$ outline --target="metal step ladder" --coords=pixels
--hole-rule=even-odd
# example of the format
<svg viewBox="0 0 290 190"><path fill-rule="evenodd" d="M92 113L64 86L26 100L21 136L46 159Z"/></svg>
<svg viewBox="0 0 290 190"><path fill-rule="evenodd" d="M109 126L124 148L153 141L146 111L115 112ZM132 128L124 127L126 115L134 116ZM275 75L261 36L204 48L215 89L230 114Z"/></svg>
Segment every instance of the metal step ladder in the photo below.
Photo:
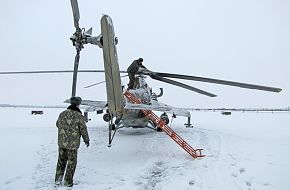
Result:
<svg viewBox="0 0 290 190"><path fill-rule="evenodd" d="M201 152L204 149L195 149L193 148L184 140L175 132L167 125L166 126L165 122L161 119L155 114L150 110L141 110L154 124L160 128L169 136L179 145L194 158L205 157ZM124 94L127 98L130 101L135 104L142 104L141 100L139 99L133 94L126 90Z"/></svg>

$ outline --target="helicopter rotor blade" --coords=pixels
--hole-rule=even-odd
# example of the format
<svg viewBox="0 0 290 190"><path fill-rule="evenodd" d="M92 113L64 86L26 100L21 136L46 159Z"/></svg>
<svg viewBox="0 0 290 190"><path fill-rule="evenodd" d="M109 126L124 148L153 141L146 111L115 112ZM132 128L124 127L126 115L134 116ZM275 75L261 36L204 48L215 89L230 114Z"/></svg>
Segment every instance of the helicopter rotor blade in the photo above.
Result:
<svg viewBox="0 0 290 190"><path fill-rule="evenodd" d="M49 74L66 73L71 73L75 71L72 70L52 70L48 71L20 71L4 72L0 72L0 75L5 75L22 74ZM102 70L78 70L78 73L103 73L106 71ZM120 71L120 73L127 73L127 71Z"/></svg>
<svg viewBox="0 0 290 190"><path fill-rule="evenodd" d="M0 72L0 75L22 74L48 74L65 73L71 73L75 71L71 70L52 70L50 71L20 71L4 72ZM104 70L80 70L77 72L88 72L86 73L95 72L104 72Z"/></svg>
<svg viewBox="0 0 290 190"><path fill-rule="evenodd" d="M84 88L88 88L101 84L107 82L105 81L100 81L102 82L98 82L84 87ZM125 75L121 76L122 77L120 78L125 77L129 75Z"/></svg>
<svg viewBox="0 0 290 190"><path fill-rule="evenodd" d="M98 82L84 87L84 88L88 88L101 84L107 82L105 81L100 81L102 82Z"/></svg>
<svg viewBox="0 0 290 190"><path fill-rule="evenodd" d="M150 74L149 76L153 79L157 80L170 84L183 88L199 93L210 97L216 97L217 95L210 93L194 87L178 82L170 79L164 78L160 76L157 75L159 74Z"/></svg>
<svg viewBox="0 0 290 190"><path fill-rule="evenodd" d="M74 25L77 30L79 27L79 23L80 17L78 4L77 0L71 0L71 5L73 13Z"/></svg>
<svg viewBox="0 0 290 190"><path fill-rule="evenodd" d="M160 76L165 77L181 79L197 81L212 83L225 85L238 87L243 88L259 90L267 91L271 92L275 92L279 93L282 89L280 88L265 86L252 84L237 82L224 80L216 79L201 77L185 75L178 74L164 73L155 73L158 74Z"/></svg>

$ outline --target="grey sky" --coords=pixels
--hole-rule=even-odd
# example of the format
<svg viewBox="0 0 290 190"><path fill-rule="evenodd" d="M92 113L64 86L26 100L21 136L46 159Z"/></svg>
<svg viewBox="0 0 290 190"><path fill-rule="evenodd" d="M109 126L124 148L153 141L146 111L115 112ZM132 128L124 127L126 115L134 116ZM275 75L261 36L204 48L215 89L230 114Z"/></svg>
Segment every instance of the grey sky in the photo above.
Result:
<svg viewBox="0 0 290 190"><path fill-rule="evenodd" d="M177 1L155 1L151 0L143 1L107 1L79 0L80 16L80 26L87 29L92 26L94 34L98 35L100 31L100 17L104 14L108 14L112 17L115 28L115 32L119 39L118 50L120 69L124 71L134 58L144 57L144 65L154 71L170 72L215 78L280 87L284 90L279 94L212 85L196 82L186 83L219 95L215 98L210 98L185 90L150 80L147 80L157 92L159 87L165 87L165 94L161 101L177 106L216 107L282 107L289 106L290 92L289 76L290 68L290 2L286 0L274 1L266 0L243 0L233 1L229 0L219 1L210 0L204 1L181 0ZM48 1L29 0L25 1L9 0L1 0L0 9L1 71L73 69L73 65L75 50L69 38L74 32L72 13L69 0L61 1L52 0ZM1 96L1 103L27 103L56 104L70 96L72 75L66 75L0 76ZM104 86L95 87L90 89L83 89L82 87L105 79L103 75L91 74L83 75L79 76L77 93L86 98L105 100L105 90ZM88 44L81 53L80 69L103 69L101 49ZM123 81L127 85L127 78Z"/></svg>

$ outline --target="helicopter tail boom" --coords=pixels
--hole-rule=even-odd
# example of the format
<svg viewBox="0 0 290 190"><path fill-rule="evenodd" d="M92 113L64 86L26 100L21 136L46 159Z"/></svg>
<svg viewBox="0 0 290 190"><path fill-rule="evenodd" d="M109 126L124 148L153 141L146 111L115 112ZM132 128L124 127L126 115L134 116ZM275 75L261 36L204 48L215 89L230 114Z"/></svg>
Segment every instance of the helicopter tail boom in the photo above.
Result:
<svg viewBox="0 0 290 190"><path fill-rule="evenodd" d="M123 96L121 84L121 80L119 67L118 60L116 45L116 39L114 31L113 24L111 18L107 15L103 15L101 19L101 27L103 42L103 55L104 63L105 75L107 94L108 108L110 113L117 117L121 117L123 113L124 106L123 101Z"/></svg>

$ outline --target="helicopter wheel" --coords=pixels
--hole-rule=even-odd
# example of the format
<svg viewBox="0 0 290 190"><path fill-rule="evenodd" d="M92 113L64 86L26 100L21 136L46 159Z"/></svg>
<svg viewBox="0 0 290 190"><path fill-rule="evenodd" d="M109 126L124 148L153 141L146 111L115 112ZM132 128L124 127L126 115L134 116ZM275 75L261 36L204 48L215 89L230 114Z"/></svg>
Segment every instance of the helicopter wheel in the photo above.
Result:
<svg viewBox="0 0 290 190"><path fill-rule="evenodd" d="M161 120L163 120L167 126L168 122L169 124L169 118L167 114L165 113L164 113L160 116Z"/></svg>
<svg viewBox="0 0 290 190"><path fill-rule="evenodd" d="M103 119L105 122L109 122L111 119L111 117L109 113L107 113L103 115Z"/></svg>

